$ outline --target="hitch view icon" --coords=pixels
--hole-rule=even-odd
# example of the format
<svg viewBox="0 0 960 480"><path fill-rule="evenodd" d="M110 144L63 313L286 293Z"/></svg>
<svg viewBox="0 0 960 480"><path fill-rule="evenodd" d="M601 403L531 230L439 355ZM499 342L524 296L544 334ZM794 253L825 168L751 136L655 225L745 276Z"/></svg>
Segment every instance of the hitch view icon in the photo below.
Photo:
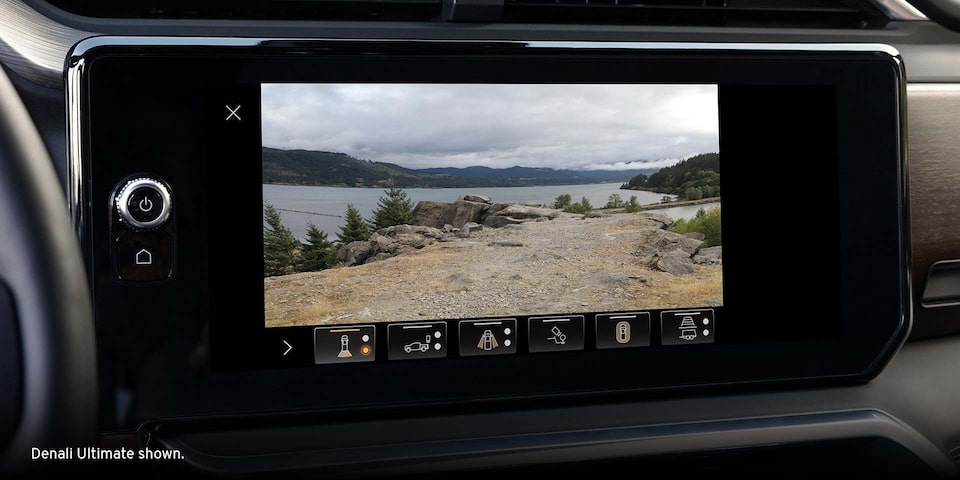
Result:
<svg viewBox="0 0 960 480"><path fill-rule="evenodd" d="M679 338L687 341L691 341L697 338L697 327L692 317L688 316L684 316L679 327L680 333Z"/></svg>
<svg viewBox="0 0 960 480"><path fill-rule="evenodd" d="M713 343L715 336L715 313L713 309L704 308L702 309L689 309L674 311L667 311L661 312L661 327L663 332L662 345L679 345Z"/></svg>
<svg viewBox="0 0 960 480"><path fill-rule="evenodd" d="M549 330L553 335L552 337L548 337L547 340L552 340L555 344L560 345L565 345L567 336L564 334L558 326L554 326Z"/></svg>

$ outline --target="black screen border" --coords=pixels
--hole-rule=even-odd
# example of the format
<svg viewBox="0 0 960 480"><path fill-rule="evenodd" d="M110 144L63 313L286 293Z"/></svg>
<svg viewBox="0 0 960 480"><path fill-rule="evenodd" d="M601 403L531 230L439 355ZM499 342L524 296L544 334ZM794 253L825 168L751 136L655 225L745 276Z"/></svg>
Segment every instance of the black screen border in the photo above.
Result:
<svg viewBox="0 0 960 480"><path fill-rule="evenodd" d="M904 76L902 62L892 48L878 45L814 46L792 45L593 44L589 43L203 39L146 39L99 37L79 43L70 56L68 78L71 145L70 194L74 219L87 258L97 307L98 331L131 320L131 303L140 298L177 298L180 303L171 309L190 313L177 320L164 319L173 312L160 308L152 318L168 336L188 338L162 340L154 347L166 370L183 368L155 385L168 388L160 405L140 418L248 411L259 411L604 392L736 384L821 380L865 381L875 375L904 340L910 323L909 259L904 130ZM651 71L642 83L706 83L753 85L797 84L789 66L828 66L840 73L824 82L837 88L838 114L845 115L838 138L843 167L851 172L874 171L883 175L852 175L874 196L871 204L894 205L896 211L867 208L864 222L900 233L896 238L880 238L883 248L861 250L850 228L841 226L842 251L884 268L867 278L851 267L843 270L843 321L839 335L817 338L637 350L637 364L659 366L652 374L627 377L596 374L617 363L608 351L570 353L589 365L553 372L559 354L488 358L273 369L282 365L264 365L257 350L239 343L231 348L228 320L212 316L208 332L205 320L212 308L201 293L215 278L182 278L191 271L207 275L206 264L180 274L179 285L167 285L159 297L142 287L119 287L103 276L104 246L100 190L114 179L92 177L91 127L91 80L98 60L109 58L145 62L162 59L209 57L236 62L225 83L260 83L264 71L278 72L268 81L308 81L290 64L308 57L314 61L341 57L368 58L366 65L379 81L387 81L375 62L467 58L495 71L505 62L527 62L538 59L562 59L576 78L578 67L601 61L644 61L670 65L669 70ZM882 278L895 288L878 296L849 286L877 284ZM407 80L437 81L435 71L408 72ZM101 372L117 362L101 341ZM478 362L472 379L463 379L462 362ZM185 358L204 344L210 349L199 360ZM195 199L206 215L206 196L197 193ZM118 299L117 293L140 291L131 299ZM265 344L274 340L261 324ZM862 83L865 70L876 82ZM872 142L879 137L894 143ZM852 190L843 185L840 196ZM228 156L242 151L225 149Z"/></svg>

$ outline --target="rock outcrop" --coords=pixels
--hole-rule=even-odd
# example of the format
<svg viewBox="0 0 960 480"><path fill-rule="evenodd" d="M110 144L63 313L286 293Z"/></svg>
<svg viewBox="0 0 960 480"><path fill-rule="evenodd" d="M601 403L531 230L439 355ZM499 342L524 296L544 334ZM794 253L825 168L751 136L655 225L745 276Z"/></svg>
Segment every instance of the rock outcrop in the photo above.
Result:
<svg viewBox="0 0 960 480"><path fill-rule="evenodd" d="M486 214L491 204L462 200L450 203L445 202L423 201L418 202L412 213L412 224L438 228L443 228L447 223L455 228L460 228L466 223L471 222L482 224Z"/></svg>
<svg viewBox="0 0 960 480"><path fill-rule="evenodd" d="M468 194L463 196L463 200L473 202L485 203L489 204L492 203L491 198L483 195Z"/></svg>
<svg viewBox="0 0 960 480"><path fill-rule="evenodd" d="M714 246L716 247L702 248L692 258L695 264L722 265L722 246Z"/></svg>
<svg viewBox="0 0 960 480"><path fill-rule="evenodd" d="M558 210L520 205L497 203L491 203L489 197L478 195L466 195L464 199L449 203L444 202L424 201L419 201L412 212L413 224L444 229L451 231L462 229L465 224L473 223L491 228L501 228L507 225L521 223L527 221L542 221L555 219L560 214Z"/></svg>
<svg viewBox="0 0 960 480"><path fill-rule="evenodd" d="M660 223L658 228L652 231L637 248L634 255L641 258L641 262L654 269L675 275L683 275L695 272L695 264L717 265L722 263L722 247L700 248L704 241L704 235L696 232L681 234L666 230L673 223L667 219ZM651 220L657 221L656 217L650 216Z"/></svg>
<svg viewBox="0 0 960 480"><path fill-rule="evenodd" d="M370 240L350 242L337 250L335 258L337 262L346 266L351 266L370 263L392 257L412 249L420 249L439 241L445 240L444 233L441 229L423 226L397 225L378 230L371 236Z"/></svg>

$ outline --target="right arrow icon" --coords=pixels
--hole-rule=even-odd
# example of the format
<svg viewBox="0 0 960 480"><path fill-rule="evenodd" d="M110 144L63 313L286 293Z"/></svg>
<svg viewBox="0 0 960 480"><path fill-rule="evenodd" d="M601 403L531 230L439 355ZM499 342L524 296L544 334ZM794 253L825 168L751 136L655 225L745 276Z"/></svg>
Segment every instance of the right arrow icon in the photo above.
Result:
<svg viewBox="0 0 960 480"><path fill-rule="evenodd" d="M284 345L285 344L287 348L283 354L283 356L286 356L292 349L293 348L291 344L290 344L285 340L283 340Z"/></svg>

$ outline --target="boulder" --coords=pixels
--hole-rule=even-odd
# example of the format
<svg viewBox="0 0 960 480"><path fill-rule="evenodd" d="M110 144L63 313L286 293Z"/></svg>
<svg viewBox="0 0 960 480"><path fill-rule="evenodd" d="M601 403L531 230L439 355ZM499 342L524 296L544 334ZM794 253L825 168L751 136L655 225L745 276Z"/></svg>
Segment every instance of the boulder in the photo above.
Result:
<svg viewBox="0 0 960 480"><path fill-rule="evenodd" d="M403 235L411 235L424 237L436 240L442 238L445 234L441 229L427 226L417 225L397 225L377 230L376 233L380 235L396 239L398 242Z"/></svg>
<svg viewBox="0 0 960 480"><path fill-rule="evenodd" d="M391 254L396 252L399 246L398 242L394 239L375 232L371 237L370 240L374 245L378 253L379 252Z"/></svg>
<svg viewBox="0 0 960 480"><path fill-rule="evenodd" d="M684 234L687 237L702 241L705 240L705 236L703 233L697 232L689 232Z"/></svg>
<svg viewBox="0 0 960 480"><path fill-rule="evenodd" d="M522 220L529 219L533 220L540 219L547 219L551 220L557 217L560 212L554 209L541 208L522 205L511 205L493 213L493 215L510 217L516 219Z"/></svg>
<svg viewBox="0 0 960 480"><path fill-rule="evenodd" d="M491 206L486 203L460 200L452 203L427 201L418 202L412 213L412 224L436 228L444 228L445 225L449 225L453 228L461 228L463 224L470 222L482 223L487 211Z"/></svg>
<svg viewBox="0 0 960 480"><path fill-rule="evenodd" d="M458 237L463 238L468 238L474 232L478 232L483 230L483 226L474 222L466 222L457 234Z"/></svg>
<svg viewBox="0 0 960 480"><path fill-rule="evenodd" d="M483 226L477 223L473 222L465 223L461 229L461 231L474 232L478 232L483 230Z"/></svg>
<svg viewBox="0 0 960 480"><path fill-rule="evenodd" d="M338 263L348 266L362 264L366 259L372 255L376 248L376 244L371 241L354 241L340 247L335 254L335 258Z"/></svg>
<svg viewBox="0 0 960 480"><path fill-rule="evenodd" d="M695 271L694 264L689 254L681 250L676 250L656 258L653 267L659 270L674 275L682 275L692 273Z"/></svg>
<svg viewBox="0 0 960 480"><path fill-rule="evenodd" d="M441 222L440 218L443 214L445 210L450 204L444 202L426 201L419 201L416 205L412 212L412 224L443 228L445 222Z"/></svg>
<svg viewBox="0 0 960 480"><path fill-rule="evenodd" d="M645 223L657 229L666 229L674 223L673 219L665 215L661 214L645 213L640 213L643 217Z"/></svg>
<svg viewBox="0 0 960 480"><path fill-rule="evenodd" d="M722 246L716 246L714 247L704 248L700 249L692 258L695 264L718 265L722 264Z"/></svg>
<svg viewBox="0 0 960 480"><path fill-rule="evenodd" d="M367 258L363 263L368 264L394 257L394 255L389 253L381 252Z"/></svg>
<svg viewBox="0 0 960 480"><path fill-rule="evenodd" d="M584 219L593 218L598 218L609 217L609 214L604 213L599 211L590 211L586 213L585 213L582 218Z"/></svg>
<svg viewBox="0 0 960 480"><path fill-rule="evenodd" d="M461 200L448 205L441 216L440 221L444 224L449 224L457 228L462 228L463 225L470 222L477 223L482 223L486 213L490 206L486 203L466 201Z"/></svg>
<svg viewBox="0 0 960 480"><path fill-rule="evenodd" d="M471 202L476 202L489 204L492 203L491 198L483 195L468 194L463 196L463 200Z"/></svg>
<svg viewBox="0 0 960 480"><path fill-rule="evenodd" d="M491 215L495 214L504 209L512 205L508 203L495 203L490 205L486 214Z"/></svg>
<svg viewBox="0 0 960 480"><path fill-rule="evenodd" d="M386 259L410 249L419 249L445 239L444 232L438 229L424 226L398 225L381 229L372 234L370 240L353 242L342 246L336 251L335 258L338 263L348 266L358 265Z"/></svg>
<svg viewBox="0 0 960 480"><path fill-rule="evenodd" d="M649 234L639 248L641 253L650 253L658 255L663 255L678 250L682 250L689 257L696 253L703 241L667 230L655 230Z"/></svg>
<svg viewBox="0 0 960 480"><path fill-rule="evenodd" d="M483 223L484 226L492 228L501 228L522 223L522 221L517 219L505 216L495 215L488 215Z"/></svg>

